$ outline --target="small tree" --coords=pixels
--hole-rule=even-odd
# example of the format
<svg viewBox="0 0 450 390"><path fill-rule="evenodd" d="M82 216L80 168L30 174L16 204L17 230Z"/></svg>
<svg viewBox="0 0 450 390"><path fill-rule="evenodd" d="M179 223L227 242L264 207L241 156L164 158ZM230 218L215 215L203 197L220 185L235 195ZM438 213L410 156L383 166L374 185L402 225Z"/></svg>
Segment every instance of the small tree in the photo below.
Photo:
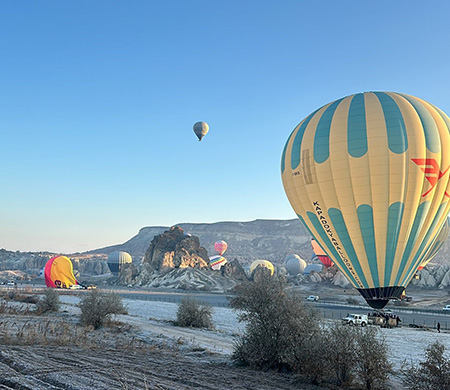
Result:
<svg viewBox="0 0 450 390"><path fill-rule="evenodd" d="M301 299L286 292L286 285L283 278L270 276L270 273L261 272L253 282L245 282L237 287L235 296L230 299L230 307L239 311L238 317L239 321L247 323L244 334L237 338L232 358L236 362L258 368L266 369L287 367L289 369L304 373L306 364L312 361L309 348L314 344L313 340L320 332L319 324L314 314L305 307Z"/></svg>
<svg viewBox="0 0 450 390"><path fill-rule="evenodd" d="M37 309L38 313L56 312L59 311L60 306L59 295L56 289L49 288L45 290L44 295L38 302L37 305Z"/></svg>
<svg viewBox="0 0 450 390"><path fill-rule="evenodd" d="M450 390L450 359L445 356L445 346L437 340L426 348L425 353L425 360L416 365L412 364L408 367L402 369L403 382L408 390Z"/></svg>
<svg viewBox="0 0 450 390"><path fill-rule="evenodd" d="M377 328L367 327L356 331L355 341L357 354L356 359L356 376L363 385L368 390L385 389L389 376L392 371L392 366L388 359L388 351L385 339L380 336Z"/></svg>
<svg viewBox="0 0 450 390"><path fill-rule="evenodd" d="M111 319L111 315L120 314L127 314L127 312L120 297L115 294L102 294L96 290L90 290L92 291L82 298L79 306L81 310L81 323L86 326L93 326L95 330L102 326Z"/></svg>
<svg viewBox="0 0 450 390"><path fill-rule="evenodd" d="M196 300L190 297L186 297L181 300L178 306L177 315L175 325L185 327L207 328L209 329L213 328L212 309L210 305L205 303L201 304Z"/></svg>

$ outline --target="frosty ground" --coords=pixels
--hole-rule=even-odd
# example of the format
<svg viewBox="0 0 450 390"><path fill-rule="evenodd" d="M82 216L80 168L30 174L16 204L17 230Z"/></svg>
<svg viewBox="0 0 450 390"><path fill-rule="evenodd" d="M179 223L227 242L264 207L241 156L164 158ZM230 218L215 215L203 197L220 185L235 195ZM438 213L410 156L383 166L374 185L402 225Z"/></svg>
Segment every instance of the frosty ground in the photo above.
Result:
<svg viewBox="0 0 450 390"><path fill-rule="evenodd" d="M116 317L119 325L87 333L61 333L77 340L59 345L33 345L24 333L22 343L1 346L0 359L0 389L177 389L222 389L226 387L232 389L315 389L314 386L302 384L292 375L269 372L260 372L232 366L229 357L233 349L234 337L243 330L243 324L239 323L235 312L228 308L213 307L214 330L199 330L173 326L171 322L176 317L177 303L123 299L129 314ZM450 348L450 333L438 333L433 330L412 329L404 327L395 329L380 329L380 335L385 338L389 348L389 357L397 371L404 361L416 362L422 359L425 347L437 339ZM7 323L20 334L20 329L33 329L33 321L53 322L59 320L76 324L79 318L78 296L61 295L61 313L46 318L2 315L2 324ZM393 377L391 388L402 388L399 378ZM83 343L77 342L83 338L87 340Z"/></svg>

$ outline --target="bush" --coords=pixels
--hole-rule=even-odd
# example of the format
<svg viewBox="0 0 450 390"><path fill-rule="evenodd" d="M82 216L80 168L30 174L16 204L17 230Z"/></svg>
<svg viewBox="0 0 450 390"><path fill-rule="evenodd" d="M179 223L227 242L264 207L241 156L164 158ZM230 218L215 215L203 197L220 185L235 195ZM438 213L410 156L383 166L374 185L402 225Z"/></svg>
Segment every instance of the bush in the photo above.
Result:
<svg viewBox="0 0 450 390"><path fill-rule="evenodd" d="M443 390L450 390L450 359L445 356L445 346L437 340L426 348L425 353L425 360L416 365L412 364L402 369L403 378L403 382L407 389L412 390L432 390L436 389Z"/></svg>
<svg viewBox="0 0 450 390"><path fill-rule="evenodd" d="M81 310L81 323L86 326L92 326L97 329L110 321L112 315L121 314L127 314L127 312L120 297L115 294L103 294L95 290L91 290L87 295L82 298L79 306Z"/></svg>
<svg viewBox="0 0 450 390"><path fill-rule="evenodd" d="M389 375L392 371L392 366L388 359L388 351L385 339L381 337L377 328L367 327L363 329L357 329L355 340L357 354L356 359L356 375L359 382L368 390L386 389Z"/></svg>
<svg viewBox="0 0 450 390"><path fill-rule="evenodd" d="M285 282L279 278L262 275L256 281L244 283L236 288L236 294L230 301L230 307L239 311L238 319L246 323L245 332L236 338L232 359L238 363L261 369L282 369L296 373L316 384L327 382L343 388L351 388L355 385L371 390L385 387L391 369L387 357L387 349L384 339L379 339L376 328L358 328L346 326L336 323L328 326L320 322L316 314L305 306L302 299L287 293Z"/></svg>
<svg viewBox="0 0 450 390"><path fill-rule="evenodd" d="M59 311L60 305L59 296L58 292L54 289L49 288L45 290L44 295L37 303L37 310L39 314L50 312L55 312Z"/></svg>
<svg viewBox="0 0 450 390"><path fill-rule="evenodd" d="M212 309L210 305L206 304L200 304L197 300L187 297L189 298L183 298L178 305L178 308L176 318L175 325L185 327L207 328L209 329L213 328L212 313Z"/></svg>
<svg viewBox="0 0 450 390"><path fill-rule="evenodd" d="M262 369L281 368L302 372L306 372L312 360L310 352L315 344L315 340L320 333L319 323L314 313L306 308L301 298L288 295L285 290L286 285L283 278L272 277L266 273L262 273L252 282L245 282L235 288L236 295L230 299L230 306L239 312L238 317L239 321L246 323L245 333L235 340L235 347L232 358L235 362Z"/></svg>

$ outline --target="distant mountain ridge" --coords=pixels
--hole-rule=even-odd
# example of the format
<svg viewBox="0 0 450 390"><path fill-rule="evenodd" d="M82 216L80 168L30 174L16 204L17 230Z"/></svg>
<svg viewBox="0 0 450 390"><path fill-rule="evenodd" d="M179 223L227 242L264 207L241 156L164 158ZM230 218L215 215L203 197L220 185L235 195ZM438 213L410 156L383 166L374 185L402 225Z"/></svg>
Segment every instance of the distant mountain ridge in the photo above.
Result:
<svg viewBox="0 0 450 390"><path fill-rule="evenodd" d="M174 225L182 228L186 234L191 234L199 237L201 245L205 247L209 255L214 255L213 243L218 240L225 240L228 244L228 249L225 255L230 260L237 259L245 265L256 259L266 259L280 264L288 253L296 253L309 260L312 254L310 242L311 237L298 219L284 220L258 220L246 222L187 223L181 223ZM141 228L139 233L124 243L93 250L85 253L90 254L110 253L121 250L130 253L135 260L143 257L154 236L162 233L171 227L154 226Z"/></svg>

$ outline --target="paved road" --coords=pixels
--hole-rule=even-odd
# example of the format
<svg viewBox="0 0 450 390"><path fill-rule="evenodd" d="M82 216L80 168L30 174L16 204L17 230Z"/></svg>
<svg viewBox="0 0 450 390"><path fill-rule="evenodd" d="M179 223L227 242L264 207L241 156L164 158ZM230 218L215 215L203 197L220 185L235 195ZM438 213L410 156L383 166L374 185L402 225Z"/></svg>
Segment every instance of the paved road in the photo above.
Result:
<svg viewBox="0 0 450 390"><path fill-rule="evenodd" d="M201 302L206 302L215 307L228 307L228 296L223 294L166 289L110 287L101 288L104 290L114 292L126 299L134 299L150 301L160 301L178 303L185 297L191 297L196 299ZM402 320L404 326L412 324L435 329L438 321L442 330L450 330L450 314L443 312L416 308L412 309L391 307L394 314L398 315ZM337 319L344 318L348 313L365 314L373 310L368 306L355 306L344 303L340 304L329 302L317 301L319 302L306 302L307 306L314 307L324 318L333 319ZM34 292L41 292L46 286L23 284L18 284L19 288L31 287ZM78 294L89 293L86 290L66 290L66 293ZM1 286L0 289L12 289L15 287L9 286Z"/></svg>

